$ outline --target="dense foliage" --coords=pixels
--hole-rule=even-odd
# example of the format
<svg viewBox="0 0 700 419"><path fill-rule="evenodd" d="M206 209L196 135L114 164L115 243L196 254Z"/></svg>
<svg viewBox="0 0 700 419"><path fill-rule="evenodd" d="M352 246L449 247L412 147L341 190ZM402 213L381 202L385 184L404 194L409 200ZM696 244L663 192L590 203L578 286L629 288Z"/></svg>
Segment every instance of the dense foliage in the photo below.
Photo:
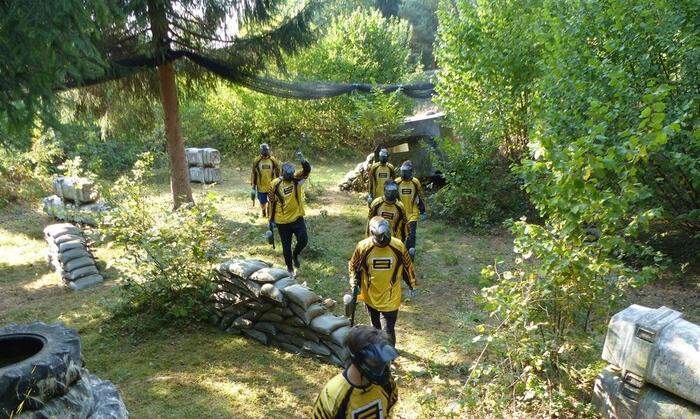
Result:
<svg viewBox="0 0 700 419"><path fill-rule="evenodd" d="M517 1L499 0L491 2L480 2L476 8L471 1L442 2L439 10L440 24L438 31L439 41L436 54L441 68L438 74L438 101L444 108L456 133L466 143L460 148L453 148L448 152L444 172L455 178L437 197L438 206L447 215L474 225L499 222L509 217L522 215L527 205L518 180L509 170L510 164L519 162L526 150L530 129L533 124L533 105L537 95L536 84L542 73L542 22L539 18L543 2L539 0ZM491 172L493 176L482 176Z"/></svg>
<svg viewBox="0 0 700 419"><path fill-rule="evenodd" d="M122 271L123 283L120 296L112 305L113 313L129 328L141 329L161 325L181 324L205 319L207 314L206 301L212 291L211 272L214 264L224 252L221 221L211 202L205 200L197 205L185 205L171 212L166 205L154 211L153 204L142 199L147 193L146 181L151 177L153 156L147 155L137 161L131 173L119 179L110 192L108 202L113 209L102 219L101 229L111 244L123 250L124 260L119 267Z"/></svg>
<svg viewBox="0 0 700 419"><path fill-rule="evenodd" d="M592 363L599 355L602 329L627 288L657 277L666 266L654 238L682 233L692 242L698 239L700 164L698 98L698 6L692 2L612 0L604 2L462 2L442 4L439 55L446 70L440 77L442 100L465 144L448 149L448 168L463 174L460 182L441 192L445 206L478 222L483 220L481 209L488 214L511 215L489 194L514 184L512 176L518 177L544 224L529 223L525 218L511 225L515 238L516 265L510 269L495 264L484 270L484 276L494 284L482 290L481 302L495 321L482 328L488 351L471 368L470 401L482 400L487 411L530 410L546 415L569 410L583 411L588 408L580 402L592 387ZM478 155L508 155L514 163L511 176L486 165ZM471 202L473 206L459 207L461 202Z"/></svg>
<svg viewBox="0 0 700 419"><path fill-rule="evenodd" d="M267 142L276 147L294 148L300 146L322 150L342 151L359 146L368 149L374 141L378 141L393 132L410 105L406 98L398 94L357 94L322 100L303 101L266 96L237 87L221 86L202 101L192 100L183 107L185 137L189 143L220 147L224 151L242 150L254 152L260 142ZM407 80L418 68L412 58L410 43L411 32L408 24L396 18L385 19L378 11L361 9L332 19L323 37L313 46L288 59L285 72L277 77L297 80L388 83ZM303 140L302 133L308 134Z"/></svg>

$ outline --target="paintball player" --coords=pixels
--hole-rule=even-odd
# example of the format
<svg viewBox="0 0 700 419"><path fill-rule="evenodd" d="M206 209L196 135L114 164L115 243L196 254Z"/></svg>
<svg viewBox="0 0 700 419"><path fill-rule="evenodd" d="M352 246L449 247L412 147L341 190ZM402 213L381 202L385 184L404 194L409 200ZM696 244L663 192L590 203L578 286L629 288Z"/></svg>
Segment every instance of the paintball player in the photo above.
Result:
<svg viewBox="0 0 700 419"><path fill-rule="evenodd" d="M392 346L396 344L395 326L402 297L402 279L407 285L413 298L416 294L415 288L417 284L412 261L403 243L398 238L392 237L389 222L380 216L375 216L369 221L370 236L358 243L349 262L349 271L350 285L354 295L359 286L358 301L364 301L373 327L384 330L388 335Z"/></svg>
<svg viewBox="0 0 700 419"><path fill-rule="evenodd" d="M300 253L308 243L307 229L304 219L305 212L304 203L303 184L308 177L312 167L301 152L297 151L296 156L302 165L302 170L296 172L293 163L286 162L281 167L281 175L269 183L268 195L270 204L269 219L270 232L277 227L282 245L285 262L288 270L292 275L296 275L300 265ZM292 252L292 237L296 236L296 244Z"/></svg>
<svg viewBox="0 0 700 419"><path fill-rule="evenodd" d="M262 217L267 217L268 190L272 179L277 178L280 174L280 161L271 155L269 144L264 143L260 145L260 155L253 161L251 176L251 200L258 199L262 212Z"/></svg>
<svg viewBox="0 0 700 419"><path fill-rule="evenodd" d="M398 356L396 351L389 343L385 332L368 326L355 326L350 332L347 339L347 345L351 355L351 362L347 368L329 381L321 391L315 402L312 418L317 419L339 418L343 419L366 418L388 418L393 407L398 399L398 391L390 369L391 362Z"/></svg>
<svg viewBox="0 0 700 419"><path fill-rule="evenodd" d="M402 241L405 241L406 229L408 221L406 211L402 203L398 200L399 196L398 185L392 178L384 183L384 189L383 196L377 198L371 203L369 211L368 224L366 235L369 236L369 221L375 216L380 216L388 221L392 231L392 235Z"/></svg>
<svg viewBox="0 0 700 419"><path fill-rule="evenodd" d="M411 161L407 159L400 167L400 177L396 178L396 183L398 184L400 200L402 202L407 213L408 220L407 227L407 237L405 242L412 260L415 256L416 236L417 223L420 218L421 222L427 218L426 212L426 208L421 184L419 180L413 176L413 165Z"/></svg>
<svg viewBox="0 0 700 419"><path fill-rule="evenodd" d="M385 182L394 178L395 176L395 169L393 165L388 162L389 154L385 148L382 148L378 154L378 162L373 163L368 170L368 176L369 180L368 185L368 199L367 197L368 204L371 204L375 198L380 196L383 192L384 184Z"/></svg>

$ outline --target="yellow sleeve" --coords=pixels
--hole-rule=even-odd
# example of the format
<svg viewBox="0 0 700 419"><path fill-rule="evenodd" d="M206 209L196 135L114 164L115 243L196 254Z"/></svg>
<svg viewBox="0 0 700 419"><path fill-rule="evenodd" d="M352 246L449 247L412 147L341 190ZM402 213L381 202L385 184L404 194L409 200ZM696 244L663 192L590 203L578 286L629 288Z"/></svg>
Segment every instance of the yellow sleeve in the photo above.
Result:
<svg viewBox="0 0 700 419"><path fill-rule="evenodd" d="M273 177L279 177L281 172L281 165L279 161L279 160L274 157L271 157L272 164L273 168L272 173L273 173Z"/></svg>
<svg viewBox="0 0 700 419"><path fill-rule="evenodd" d="M403 270L404 280L413 288L417 287L417 281L414 269L413 262L405 246L403 246L402 256L403 262Z"/></svg>
<svg viewBox="0 0 700 419"><path fill-rule="evenodd" d="M327 384L322 390L319 394L314 405L312 416L315 419L330 419L334 418L337 414L337 407L335 401L330 393L329 384Z"/></svg>
<svg viewBox="0 0 700 419"><path fill-rule="evenodd" d="M253 187L257 186L257 167L259 160L259 158L255 158L252 165L251 176L251 184Z"/></svg>
<svg viewBox="0 0 700 419"><path fill-rule="evenodd" d="M368 170L368 193L373 196L374 190L374 172L376 169L376 163L373 163Z"/></svg>
<svg viewBox="0 0 700 419"><path fill-rule="evenodd" d="M350 285L353 290L355 286L358 285L358 281L362 278L357 278L357 273L361 270L363 261L362 260L362 246L358 243L348 264L348 272Z"/></svg>

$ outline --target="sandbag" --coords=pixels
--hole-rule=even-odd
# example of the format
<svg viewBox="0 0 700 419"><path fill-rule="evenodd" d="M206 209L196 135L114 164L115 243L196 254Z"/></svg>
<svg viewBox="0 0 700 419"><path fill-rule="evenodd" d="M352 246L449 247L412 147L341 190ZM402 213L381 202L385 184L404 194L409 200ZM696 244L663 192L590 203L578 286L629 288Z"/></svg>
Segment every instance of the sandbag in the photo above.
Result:
<svg viewBox="0 0 700 419"><path fill-rule="evenodd" d="M338 359L343 360L348 360L351 356L349 349L345 346L340 346L328 340L323 340L323 344L325 344L333 353Z"/></svg>
<svg viewBox="0 0 700 419"><path fill-rule="evenodd" d="M350 326L345 326L339 328L332 332L330 336L330 340L334 343L340 346L345 346L346 344L347 338L349 334L352 329Z"/></svg>
<svg viewBox="0 0 700 419"><path fill-rule="evenodd" d="M261 286L260 295L269 299L273 301L277 304L283 306L281 305L286 305L286 299L280 290L276 288L273 284L266 283Z"/></svg>
<svg viewBox="0 0 700 419"><path fill-rule="evenodd" d="M245 329L244 328L243 333L249 337L254 339L266 346L270 344L270 340L269 336L262 332L258 330L252 329Z"/></svg>
<svg viewBox="0 0 700 419"><path fill-rule="evenodd" d="M253 329L255 329L263 332L269 335L276 335L277 333L277 329L272 323L264 321L258 321L253 325Z"/></svg>
<svg viewBox="0 0 700 419"><path fill-rule="evenodd" d="M74 259L83 258L83 257L92 258L92 255L84 248L75 248L59 254L59 260L64 264Z"/></svg>
<svg viewBox="0 0 700 419"><path fill-rule="evenodd" d="M198 183L215 183L221 181L221 173L219 168L205 167L190 167L188 171L190 181Z"/></svg>
<svg viewBox="0 0 700 419"><path fill-rule="evenodd" d="M290 300L295 303L302 308L306 309L312 304L320 300L317 294L309 290L309 289L298 284L297 284L284 288L282 291L285 296Z"/></svg>
<svg viewBox="0 0 700 419"><path fill-rule="evenodd" d="M249 279L256 282L261 283L273 283L280 280L284 278L290 277L290 273L284 269L267 267L259 270L252 274Z"/></svg>
<svg viewBox="0 0 700 419"><path fill-rule="evenodd" d="M94 265L96 261L89 256L86 256L73 259L64 264L64 270L69 271L69 272L86 266Z"/></svg>
<svg viewBox="0 0 700 419"><path fill-rule="evenodd" d="M85 244L84 240L80 239L68 240L70 241L63 242L58 245L52 242L52 247L56 249L57 253L62 253L73 249L80 248L84 248Z"/></svg>
<svg viewBox="0 0 700 419"><path fill-rule="evenodd" d="M238 334L238 335L242 334L242 330L239 328L234 327L230 327L226 329L225 332L231 334Z"/></svg>
<svg viewBox="0 0 700 419"><path fill-rule="evenodd" d="M326 313L326 308L322 304L316 303L312 304L305 310L293 303L288 306L294 314L300 318L306 325L310 324L313 319L317 317Z"/></svg>
<svg viewBox="0 0 700 419"><path fill-rule="evenodd" d="M295 354L300 354L301 350L297 347L289 343L282 341L274 341L275 345L288 352Z"/></svg>
<svg viewBox="0 0 700 419"><path fill-rule="evenodd" d="M69 234L78 236L82 236L82 233L80 229L69 223L60 223L49 225L44 228L45 237L51 237L55 239L64 235Z"/></svg>
<svg viewBox="0 0 700 419"><path fill-rule="evenodd" d="M228 272L241 278L245 279L249 279L251 275L261 269L269 267L268 263L258 260L231 260L233 261L227 262L228 266Z"/></svg>
<svg viewBox="0 0 700 419"><path fill-rule="evenodd" d="M233 327L239 328L242 329L247 329L252 327L253 323L252 321L242 316L233 321L231 325Z"/></svg>
<svg viewBox="0 0 700 419"><path fill-rule="evenodd" d="M311 341L305 341L302 349L306 350L315 354L323 356L327 356L331 355L330 349L326 346L322 344Z"/></svg>
<svg viewBox="0 0 700 419"><path fill-rule="evenodd" d="M283 321L283 317L276 314L268 311L261 315L258 320L262 321L277 322L281 322Z"/></svg>
<svg viewBox="0 0 700 419"><path fill-rule="evenodd" d="M296 316L292 317L286 318L284 321L285 323L290 325L291 326L300 327L304 327L308 326L304 323L305 322Z"/></svg>
<svg viewBox="0 0 700 419"><path fill-rule="evenodd" d="M290 277L286 277L274 283L274 286L280 290L283 290L289 286L297 284L297 283L294 278Z"/></svg>
<svg viewBox="0 0 700 419"><path fill-rule="evenodd" d="M80 278L86 277L90 275L98 274L99 272L95 265L85 266L86 267L79 268L73 271L69 272L63 271L63 279L70 281L74 281Z"/></svg>
<svg viewBox="0 0 700 419"><path fill-rule="evenodd" d="M332 314L324 314L313 319L310 324L310 328L314 331L323 335L330 335L332 332L341 327L350 325L350 321L345 317L339 317Z"/></svg>
<svg viewBox="0 0 700 419"><path fill-rule="evenodd" d="M299 348L303 347L307 341L303 338L298 336L293 335L284 333L279 333L275 336L275 340L283 342L291 343ZM278 326L278 330L280 330Z"/></svg>
<svg viewBox="0 0 700 419"><path fill-rule="evenodd" d="M75 291L78 291L99 283L103 282L104 278L98 274L93 274L85 277L81 277L68 283L69 288Z"/></svg>
<svg viewBox="0 0 700 419"><path fill-rule="evenodd" d="M287 306L281 307L274 307L268 311L275 314L276 314L282 317L282 318L286 318L290 316L293 316L294 314Z"/></svg>
<svg viewBox="0 0 700 419"><path fill-rule="evenodd" d="M315 333L304 327L294 327L284 323L276 324L278 329L286 334L298 336L303 338L317 343L320 342L319 336Z"/></svg>
<svg viewBox="0 0 700 419"><path fill-rule="evenodd" d="M56 237L54 236L53 240L54 244L58 246L63 243L75 240L83 240L81 233L75 234L69 233L71 234L66 234Z"/></svg>

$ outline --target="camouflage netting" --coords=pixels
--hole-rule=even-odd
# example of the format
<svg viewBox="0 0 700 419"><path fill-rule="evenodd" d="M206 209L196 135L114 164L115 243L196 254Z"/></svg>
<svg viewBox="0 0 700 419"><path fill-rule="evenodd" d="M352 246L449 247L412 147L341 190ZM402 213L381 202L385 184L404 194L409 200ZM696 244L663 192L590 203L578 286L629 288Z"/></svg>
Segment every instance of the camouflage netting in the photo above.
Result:
<svg viewBox="0 0 700 419"><path fill-rule="evenodd" d="M364 162L358 163L355 168L347 173L339 185L340 191L355 192L366 192L367 190L368 177L367 172L370 167L374 162L375 154L370 152L367 156Z"/></svg>
<svg viewBox="0 0 700 419"><path fill-rule="evenodd" d="M47 225L44 230L44 235L49 247L47 253L47 261L51 270L60 275L64 283L74 290L79 290L103 281L88 243L80 228L68 223Z"/></svg>
<svg viewBox="0 0 700 419"><path fill-rule="evenodd" d="M119 419L128 417L128 412L116 388L111 382L101 380L83 367L80 339L76 330L67 328L61 324L48 324L37 322L23 325L11 324L0 329L0 418L6 416L30 419L57 418L108 418Z"/></svg>
<svg viewBox="0 0 700 419"><path fill-rule="evenodd" d="M219 166L221 161L220 152L213 148L186 148L185 152L188 165L188 172L190 181L198 183L214 183L221 182L221 174Z"/></svg>
<svg viewBox="0 0 700 419"><path fill-rule="evenodd" d="M350 322L345 316L337 316L329 312L330 299L323 303L317 294L295 281L286 270L272 267L268 263L258 260L236 260L224 262L219 266L215 277L216 289L210 298L214 303L214 313L212 321L228 333L240 334L256 340L265 345L274 345L286 351L319 359L342 367L348 362L350 354L345 344L350 329Z"/></svg>
<svg viewBox="0 0 700 419"><path fill-rule="evenodd" d="M46 214L52 217L60 220L80 223L95 226L96 224L96 215L101 212L106 211L107 207L104 203L98 202L99 196L96 186L93 181L86 178L61 176L53 180L52 184L55 195L50 196L43 199L43 209Z"/></svg>

